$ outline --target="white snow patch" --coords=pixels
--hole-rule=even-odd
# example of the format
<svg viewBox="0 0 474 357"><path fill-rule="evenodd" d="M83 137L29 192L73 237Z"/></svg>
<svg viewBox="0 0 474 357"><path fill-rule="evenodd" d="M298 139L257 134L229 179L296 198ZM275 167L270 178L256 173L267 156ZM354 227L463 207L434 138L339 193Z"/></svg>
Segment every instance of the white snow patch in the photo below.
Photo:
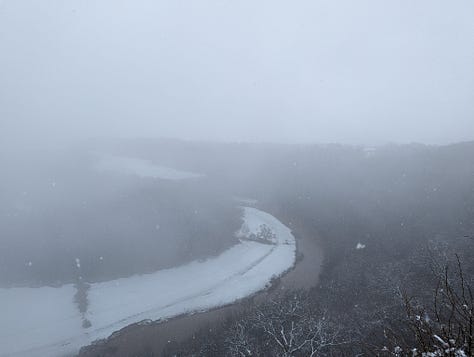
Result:
<svg viewBox="0 0 474 357"><path fill-rule="evenodd" d="M244 205L253 206L257 204L259 202L255 199L244 197L240 197L236 196L232 198L237 202Z"/></svg>
<svg viewBox="0 0 474 357"><path fill-rule="evenodd" d="M178 170L172 168L156 165L150 161L138 158L115 156L109 155L107 156L103 156L97 165L97 169L104 171L109 171L117 173L135 175L140 177L144 177L168 180L180 180L204 177L204 175L202 174Z"/></svg>
<svg viewBox="0 0 474 357"><path fill-rule="evenodd" d="M366 158L371 158L375 156L376 154L377 148L373 147L364 147L363 150L364 154Z"/></svg>
<svg viewBox="0 0 474 357"><path fill-rule="evenodd" d="M0 289L0 306L9 307L2 310L2 322L0 326L0 356L63 356L69 353L76 353L81 346L86 345L97 339L104 338L127 325L149 319L155 320L168 318L182 314L207 310L211 308L228 304L264 289L274 276L279 276L292 267L295 261L295 240L290 230L274 217L256 209L246 207L244 211L244 222L251 231L265 223L276 235L276 245L271 245L250 241L243 241L225 251L220 255L201 262L195 261L185 265L148 274L101 283L92 284L88 293L89 307L85 317L93 324L89 329L82 329L82 317L74 302L75 289L71 283L58 288L45 287L39 288L20 288Z"/></svg>
<svg viewBox="0 0 474 357"><path fill-rule="evenodd" d="M356 248L356 249L360 250L358 249L363 249L367 246L366 245L361 243L357 243Z"/></svg>

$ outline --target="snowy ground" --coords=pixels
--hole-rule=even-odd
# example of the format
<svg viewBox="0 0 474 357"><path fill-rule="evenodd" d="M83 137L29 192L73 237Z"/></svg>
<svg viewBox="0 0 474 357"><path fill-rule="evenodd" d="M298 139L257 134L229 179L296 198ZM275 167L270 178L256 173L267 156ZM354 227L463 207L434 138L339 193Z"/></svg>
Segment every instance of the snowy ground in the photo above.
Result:
<svg viewBox="0 0 474 357"><path fill-rule="evenodd" d="M108 337L112 333L130 324L147 319L165 319L185 313L204 310L231 303L265 288L273 276L281 275L295 263L295 240L289 229L271 215L253 208L246 207L244 217L245 223L251 232L264 224L271 228L278 240L275 245L261 244L256 242L243 240L217 257L201 262L192 262L186 265L149 274L120 279L103 283L92 284L89 293L89 305L87 317L93 325L88 329L83 329L81 315L73 301L75 290L72 285L66 285L59 288L22 288L0 289L1 322L0 327L0 356L64 356L77 352L81 346L89 344L96 339Z"/></svg>
<svg viewBox="0 0 474 357"><path fill-rule="evenodd" d="M244 197L234 196L233 198L234 200L242 205L249 206L255 206L257 203L258 205L258 200L250 198Z"/></svg>
<svg viewBox="0 0 474 357"><path fill-rule="evenodd" d="M98 169L101 170L125 174L135 175L141 177L147 177L168 180L180 180L203 177L204 175L192 172L182 171L167 167L155 165L151 161L136 158L106 155L108 156L102 156L97 166Z"/></svg>

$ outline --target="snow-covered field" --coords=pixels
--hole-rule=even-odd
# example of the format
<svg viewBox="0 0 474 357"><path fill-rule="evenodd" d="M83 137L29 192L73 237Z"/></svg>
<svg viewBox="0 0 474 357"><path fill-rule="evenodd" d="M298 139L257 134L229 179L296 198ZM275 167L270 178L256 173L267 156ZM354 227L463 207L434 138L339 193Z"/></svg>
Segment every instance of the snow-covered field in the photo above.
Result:
<svg viewBox="0 0 474 357"><path fill-rule="evenodd" d="M151 161L130 157L113 156L109 155L105 156L102 156L97 166L99 170L114 172L118 173L135 175L141 177L147 177L168 180L180 180L203 177L204 175L192 172L182 171L167 167L155 165Z"/></svg>
<svg viewBox="0 0 474 357"><path fill-rule="evenodd" d="M246 207L244 211L244 223L250 230L249 234L263 224L269 227L276 235L276 244L272 245L243 240L216 257L200 262L195 261L185 265L148 274L101 283L92 284L89 293L89 304L87 317L93 325L87 329L82 328L82 317L73 301L75 290L72 285L65 285L59 288L44 287L40 288L20 288L0 289L0 356L65 356L77 352L80 347L100 338L104 338L127 325L147 319L165 319L185 313L204 310L228 304L257 292L268 285L272 277L280 275L293 266L295 259L295 240L290 230L274 217L257 209Z"/></svg>

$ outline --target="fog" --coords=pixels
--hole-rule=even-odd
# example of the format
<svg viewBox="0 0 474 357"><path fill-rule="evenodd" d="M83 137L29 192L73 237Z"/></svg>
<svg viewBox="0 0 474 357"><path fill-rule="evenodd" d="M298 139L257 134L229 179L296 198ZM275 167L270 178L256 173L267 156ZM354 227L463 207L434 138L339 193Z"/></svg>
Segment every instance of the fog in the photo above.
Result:
<svg viewBox="0 0 474 357"><path fill-rule="evenodd" d="M474 131L474 51L474 4L469 0L442 1L432 0L380 2L375 0L353 1L239 1L153 1L1 0L0 5L0 141L17 146L48 144L92 137L171 137L187 139L228 141L305 142L328 142L370 144L420 142L432 144L442 144L472 139Z"/></svg>
<svg viewBox="0 0 474 357"><path fill-rule="evenodd" d="M474 298L466 293L474 283L474 5L473 0L366 0L236 1L224 0L0 0L0 357L193 356L360 356L445 355L474 356Z"/></svg>

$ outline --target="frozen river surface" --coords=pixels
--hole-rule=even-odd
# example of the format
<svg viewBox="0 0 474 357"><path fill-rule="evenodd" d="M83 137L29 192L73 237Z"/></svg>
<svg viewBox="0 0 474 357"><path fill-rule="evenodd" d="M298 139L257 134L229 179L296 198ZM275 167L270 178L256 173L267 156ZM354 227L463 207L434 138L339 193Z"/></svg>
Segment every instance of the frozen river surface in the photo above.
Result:
<svg viewBox="0 0 474 357"><path fill-rule="evenodd" d="M290 230L274 217L262 211L246 207L244 211L244 229L239 233L242 238L258 231L261 225L265 225L271 229L275 235L274 244L264 244L243 239L239 243L217 256L204 261L197 261L181 266L156 272L151 274L141 275L91 285L88 295L89 304L86 317L93 325L86 329L82 327L82 317L74 301L75 287L68 284L58 288L47 287L37 288L18 288L0 289L0 303L2 319L0 325L0 356L65 356L76 353L80 347L89 344L96 339L105 338L114 332L130 324L149 319L156 320L165 319L182 314L206 310L228 304L264 289L273 277L281 275L295 264L295 240Z"/></svg>

